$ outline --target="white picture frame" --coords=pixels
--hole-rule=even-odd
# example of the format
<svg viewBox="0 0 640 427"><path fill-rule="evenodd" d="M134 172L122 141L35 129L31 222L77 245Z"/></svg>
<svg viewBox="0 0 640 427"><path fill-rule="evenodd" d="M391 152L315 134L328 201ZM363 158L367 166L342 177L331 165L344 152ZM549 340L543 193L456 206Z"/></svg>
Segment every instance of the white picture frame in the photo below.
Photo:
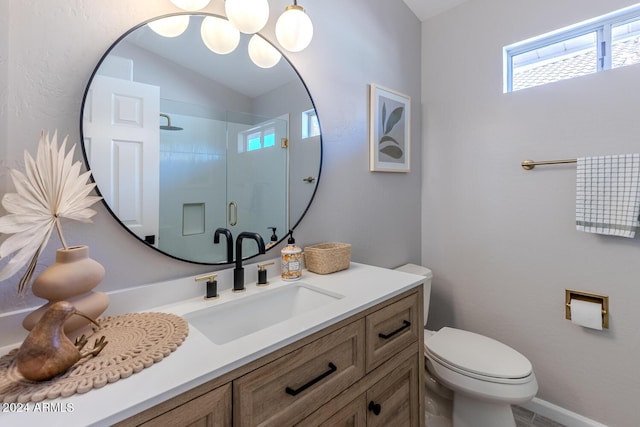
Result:
<svg viewBox="0 0 640 427"><path fill-rule="evenodd" d="M410 97L399 92L374 84L370 84L370 115L369 119L370 159L370 171L379 172L410 172L410 131L411 103Z"/></svg>

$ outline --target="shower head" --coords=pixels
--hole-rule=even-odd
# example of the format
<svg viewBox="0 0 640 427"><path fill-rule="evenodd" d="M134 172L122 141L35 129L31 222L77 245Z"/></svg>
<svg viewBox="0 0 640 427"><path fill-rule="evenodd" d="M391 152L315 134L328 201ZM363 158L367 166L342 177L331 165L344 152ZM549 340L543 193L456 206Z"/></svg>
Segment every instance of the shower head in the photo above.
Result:
<svg viewBox="0 0 640 427"><path fill-rule="evenodd" d="M167 120L167 124L165 125L160 125L160 129L163 130L176 131L183 130L183 128L182 127L172 126L170 117L168 114L160 113L160 116L166 118Z"/></svg>

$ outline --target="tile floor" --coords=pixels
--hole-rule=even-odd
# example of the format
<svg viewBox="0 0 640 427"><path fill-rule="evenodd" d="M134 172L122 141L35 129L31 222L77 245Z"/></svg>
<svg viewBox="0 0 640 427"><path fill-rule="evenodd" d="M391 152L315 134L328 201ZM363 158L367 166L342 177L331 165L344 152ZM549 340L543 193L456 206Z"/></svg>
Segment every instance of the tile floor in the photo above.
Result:
<svg viewBox="0 0 640 427"><path fill-rule="evenodd" d="M435 385L435 388L439 389L439 392L431 391L426 382L424 386L425 419L427 427L452 427L452 392L441 386ZM516 427L568 427L564 425L542 416L534 412L519 406L513 404L512 408L516 425ZM425 377L427 382L434 381L430 374L425 370Z"/></svg>
<svg viewBox="0 0 640 427"><path fill-rule="evenodd" d="M516 424L516 427L567 427L562 424L558 423L526 409L518 406L513 406L513 411ZM452 426L450 417L444 414L437 415L427 412L425 414L427 427L450 427Z"/></svg>
<svg viewBox="0 0 640 427"><path fill-rule="evenodd" d="M425 387L425 419L427 427L452 427L451 417L452 407L452 401L449 396L445 397L435 394ZM522 407L516 405L512 406L516 427L567 427L563 425Z"/></svg>
<svg viewBox="0 0 640 427"><path fill-rule="evenodd" d="M565 426L542 416L524 408L517 406L513 406L513 410L514 416L516 423L516 427L565 427Z"/></svg>

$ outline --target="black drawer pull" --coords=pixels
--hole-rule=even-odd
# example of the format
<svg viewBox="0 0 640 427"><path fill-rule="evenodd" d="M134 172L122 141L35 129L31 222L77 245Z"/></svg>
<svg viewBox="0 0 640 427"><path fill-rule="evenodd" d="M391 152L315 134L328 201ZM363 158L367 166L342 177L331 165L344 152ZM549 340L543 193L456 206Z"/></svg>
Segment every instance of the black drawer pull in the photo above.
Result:
<svg viewBox="0 0 640 427"><path fill-rule="evenodd" d="M374 401L370 401L368 406L368 410L374 413L376 416L380 414L381 410L381 406L380 404L376 404Z"/></svg>
<svg viewBox="0 0 640 427"><path fill-rule="evenodd" d="M330 370L328 370L317 377L311 380L297 389L293 389L289 387L285 388L286 393L295 396L327 377L333 373L337 371L337 367L333 363L329 362L328 366Z"/></svg>
<svg viewBox="0 0 640 427"><path fill-rule="evenodd" d="M411 325L410 321L404 320L403 322L403 326L402 326L396 330L388 334L379 333L378 336L383 339L388 339L397 334L410 327Z"/></svg>

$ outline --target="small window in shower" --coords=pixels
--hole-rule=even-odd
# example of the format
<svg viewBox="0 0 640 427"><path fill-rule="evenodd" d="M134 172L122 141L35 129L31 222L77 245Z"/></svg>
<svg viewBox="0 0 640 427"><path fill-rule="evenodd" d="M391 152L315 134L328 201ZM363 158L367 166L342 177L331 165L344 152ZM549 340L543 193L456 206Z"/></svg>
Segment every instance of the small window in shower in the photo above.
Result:
<svg viewBox="0 0 640 427"><path fill-rule="evenodd" d="M238 153L254 151L275 146L276 135L275 134L275 129L271 122L269 125L263 126L245 131L238 134Z"/></svg>
<svg viewBox="0 0 640 427"><path fill-rule="evenodd" d="M254 132L256 133L249 134L246 139L246 151L251 151L258 150L262 148L262 141L261 143L262 136L261 132Z"/></svg>
<svg viewBox="0 0 640 427"><path fill-rule="evenodd" d="M264 134L263 141L263 147L271 147L275 145L275 133L274 129L271 129L269 133Z"/></svg>

